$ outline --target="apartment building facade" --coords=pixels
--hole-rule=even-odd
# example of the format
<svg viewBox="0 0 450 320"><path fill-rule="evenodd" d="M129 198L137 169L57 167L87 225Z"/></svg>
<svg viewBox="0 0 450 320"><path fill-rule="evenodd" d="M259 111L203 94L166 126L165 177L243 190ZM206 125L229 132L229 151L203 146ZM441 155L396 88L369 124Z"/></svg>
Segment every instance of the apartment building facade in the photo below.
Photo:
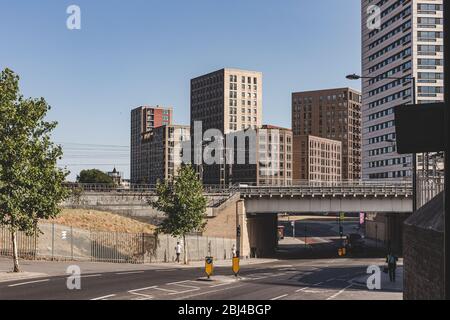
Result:
<svg viewBox="0 0 450 320"><path fill-rule="evenodd" d="M396 133L394 119L394 106L414 103L413 95L416 91L416 103L434 103L443 101L443 0L362 0L362 76L367 78L362 79L363 121L363 179L398 180L412 176L412 155L398 155L396 148ZM412 77L416 79L414 89ZM378 15L379 19L372 19ZM426 157L418 157L422 160Z"/></svg>
<svg viewBox="0 0 450 320"><path fill-rule="evenodd" d="M293 137L292 130L285 128L269 125L264 125L256 130L256 135L252 146L250 140L245 144L245 150L241 150L237 144L234 148L233 165L227 164L226 177L227 182L233 184L240 184L266 186L288 186L292 185L293 175ZM245 164L239 164L236 152L245 152ZM254 152L254 158L255 162L251 164L249 153Z"/></svg>
<svg viewBox="0 0 450 320"><path fill-rule="evenodd" d="M149 183L148 178L151 164L145 160L148 158L149 146L145 141L145 137L151 134L152 130L159 127L172 124L172 108L167 108L158 106L154 107L150 106L141 106L131 111L131 130L130 153L130 179L132 184L145 184Z"/></svg>
<svg viewBox="0 0 450 320"><path fill-rule="evenodd" d="M171 180L176 177L177 173L183 162L183 143L190 140L190 127L181 125L165 125L155 128L144 135L142 143L145 151L143 154L143 161L147 170L143 179L149 184L154 185L161 181Z"/></svg>
<svg viewBox="0 0 450 320"><path fill-rule="evenodd" d="M292 93L292 125L294 137L301 136L312 136L327 139L340 141L341 145L342 159L341 158L342 170L340 175L342 180L361 180L361 175L362 155L361 151L362 145L361 118L362 120L361 105L361 94L356 90L349 88L338 88L332 89L300 92ZM294 176L294 180L302 178L298 171L301 164L298 162L301 157L297 154L306 150L300 150L301 144L294 146L294 167L297 172ZM305 179L309 179L309 175L305 175ZM298 141L303 141L301 137Z"/></svg>
<svg viewBox="0 0 450 320"><path fill-rule="evenodd" d="M312 182L338 182L342 181L342 142L337 140L328 139L309 135L302 135L300 136L294 136L294 144L293 146L296 151L294 154L294 165L295 165L293 174L294 180L294 184L307 181Z"/></svg>
<svg viewBox="0 0 450 320"><path fill-rule="evenodd" d="M191 136L194 136L195 122L202 122L201 137L207 131L211 129L219 130L224 135L230 133L248 129L258 129L262 124L262 72L225 68L220 70L204 75L195 78L191 80L191 105L190 109L191 117ZM205 184L226 184L225 170L223 165L204 165L202 166L197 166ZM203 150L203 146L193 146L193 151L197 147Z"/></svg>

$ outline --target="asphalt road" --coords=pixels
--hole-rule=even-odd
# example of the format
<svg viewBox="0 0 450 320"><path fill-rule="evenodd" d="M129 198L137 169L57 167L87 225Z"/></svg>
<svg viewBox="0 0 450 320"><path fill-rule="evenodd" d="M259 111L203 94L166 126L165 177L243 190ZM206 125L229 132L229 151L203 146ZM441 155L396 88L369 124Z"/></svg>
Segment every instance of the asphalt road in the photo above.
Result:
<svg viewBox="0 0 450 320"><path fill-rule="evenodd" d="M362 284L354 281L364 275L368 266L373 264L382 265L382 259L316 259L312 260L282 260L262 264L242 266L238 281L233 277L230 267L217 267L212 281L204 281L203 268L160 268L143 266L119 267L123 270L114 270L116 265L90 264L88 273L84 273L82 266L81 283L81 290L68 290L67 285L67 276L59 275L0 283L0 299L5 300L37 299L42 300L167 300L175 299L190 300L261 300L305 299L309 300L358 299L372 300L381 299L402 299L402 293L397 290L370 291ZM28 262L29 266L36 265L43 271L67 267L67 263L51 262Z"/></svg>

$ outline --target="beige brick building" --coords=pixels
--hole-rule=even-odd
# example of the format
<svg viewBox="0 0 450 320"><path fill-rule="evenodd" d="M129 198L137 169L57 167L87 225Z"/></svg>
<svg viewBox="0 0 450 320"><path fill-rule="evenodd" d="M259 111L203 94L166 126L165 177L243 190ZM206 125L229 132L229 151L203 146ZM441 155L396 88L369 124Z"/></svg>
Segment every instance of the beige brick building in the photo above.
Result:
<svg viewBox="0 0 450 320"><path fill-rule="evenodd" d="M294 171L293 169L294 184L306 181L315 182L337 182L342 180L342 142L335 140L327 139L309 135L302 136L294 136Z"/></svg>
<svg viewBox="0 0 450 320"><path fill-rule="evenodd" d="M281 186L292 185L293 173L293 158L292 154L293 150L293 135L290 129L268 125L264 125L256 131L256 137L254 146L246 145L246 164L237 164L237 158L234 159L234 163L231 167L227 165L226 178L234 184L238 183L252 185L264 185ZM248 152L254 152L255 164L249 163Z"/></svg>
<svg viewBox="0 0 450 320"><path fill-rule="evenodd" d="M144 150L146 151L143 156L143 162L148 164L148 169L147 174L144 178L148 183L153 185L160 181L170 180L174 178L182 164L182 143L190 140L190 127L181 125L167 125L156 128L144 135L143 140Z"/></svg>
<svg viewBox="0 0 450 320"><path fill-rule="evenodd" d="M256 129L260 127L262 123L262 73L260 72L226 68L204 75L200 76L191 80L191 136L193 136L194 122L198 121L202 121L202 134L209 129L218 129L224 135L233 132L244 130L249 128ZM201 169L204 184L226 184L226 171L223 165L215 165L205 166Z"/></svg>

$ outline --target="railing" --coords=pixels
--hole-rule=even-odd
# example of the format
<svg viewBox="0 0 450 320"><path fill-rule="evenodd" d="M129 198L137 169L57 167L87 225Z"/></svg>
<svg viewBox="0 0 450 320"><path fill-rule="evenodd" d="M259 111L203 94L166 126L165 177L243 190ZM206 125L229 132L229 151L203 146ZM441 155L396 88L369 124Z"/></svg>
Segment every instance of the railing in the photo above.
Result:
<svg viewBox="0 0 450 320"><path fill-rule="evenodd" d="M139 264L157 262L172 262L175 258L175 249L177 242L182 241L164 233L157 236L150 234L90 231L52 223L39 223L40 232L29 236L21 232L17 233L17 244L19 257L29 259L39 259L100 262L125 263ZM220 238L203 236L199 234L186 236L188 258L192 261L202 261L205 256L212 255L219 260L232 258L232 249L235 244L235 239ZM12 256L11 233L6 229L0 227L0 256Z"/></svg>
<svg viewBox="0 0 450 320"><path fill-rule="evenodd" d="M417 179L417 207L420 208L430 201L439 194L444 191L445 182L445 178L443 174L432 176L423 176L419 172Z"/></svg>
<svg viewBox="0 0 450 320"><path fill-rule="evenodd" d="M317 189L330 190L335 189L340 190L344 189L353 190L359 190L364 189L368 191L373 190L407 190L412 192L412 181L351 181L329 182L295 181L291 184L287 185L259 186L255 186L251 184L242 183L224 186L222 185L204 185L205 193L212 194L231 194L238 192L253 190L266 190L273 189L294 190L303 189L301 190ZM96 192L132 192L151 193L155 192L156 185L132 185L128 187L123 187L104 184L89 184L67 183L66 186L72 190L76 190Z"/></svg>

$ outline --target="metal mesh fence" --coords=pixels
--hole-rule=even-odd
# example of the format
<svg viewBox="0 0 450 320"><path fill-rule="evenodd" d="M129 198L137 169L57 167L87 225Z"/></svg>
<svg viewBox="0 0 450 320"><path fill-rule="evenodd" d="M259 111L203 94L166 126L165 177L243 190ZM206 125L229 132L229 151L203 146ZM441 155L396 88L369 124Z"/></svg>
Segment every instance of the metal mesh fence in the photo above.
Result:
<svg viewBox="0 0 450 320"><path fill-rule="evenodd" d="M40 234L28 236L21 232L17 233L17 241L19 256L23 258L34 259L38 258L43 259L127 263L150 263L173 262L176 258L175 248L178 242L183 245L183 240L164 234L156 235L140 233L136 234L113 232L103 232L89 231L56 224L39 223ZM186 237L186 248L189 261L203 261L206 256L212 256L217 260L228 259L232 258L232 246L236 243L234 239L228 239L191 235ZM0 255L11 256L12 252L11 233L6 229L0 227ZM184 249L179 260L184 258Z"/></svg>

